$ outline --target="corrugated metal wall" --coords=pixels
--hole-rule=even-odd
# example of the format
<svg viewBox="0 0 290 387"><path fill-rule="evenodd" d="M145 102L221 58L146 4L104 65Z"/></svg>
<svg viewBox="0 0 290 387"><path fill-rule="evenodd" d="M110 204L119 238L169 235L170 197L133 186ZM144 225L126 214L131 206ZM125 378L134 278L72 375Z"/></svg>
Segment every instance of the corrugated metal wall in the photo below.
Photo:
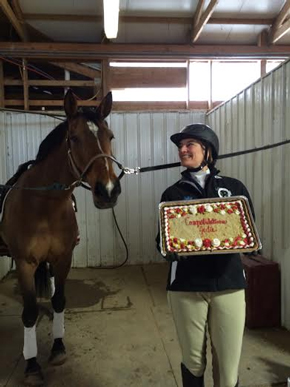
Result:
<svg viewBox="0 0 290 387"><path fill-rule="evenodd" d="M169 140L170 135L189 123L194 122L204 122L205 116L204 112L177 113L111 113L110 118L110 125L115 134L114 147L114 154L123 165L131 167L143 167L179 161L176 148ZM155 248L155 238L158 220L158 204L163 190L171 183L175 182L179 178L180 168L144 173L137 175L124 176L121 181L123 191L115 210L117 221L127 243L129 252L129 264L146 263L160 261L160 257ZM77 267L117 265L125 259L125 249L115 226L111 210L99 210L94 207L90 193L81 188L76 188L75 193L77 198L78 210L77 214L81 237L81 244L75 248L73 266ZM6 112L0 112L0 135L1 140L0 171L1 183L6 181L16 171L19 164L27 160L35 158L41 140L60 122L50 117L40 115ZM0 270L1 278L9 270L4 258L0 258Z"/></svg>
<svg viewBox="0 0 290 387"><path fill-rule="evenodd" d="M282 317L283 325L290 329L290 227L290 144L280 147L223 160L218 163L218 167L222 170L222 174L236 177L244 182L252 195L256 213L256 221L263 245L263 254L270 259L279 262L281 268L282 288ZM259 81L255 83L212 112L207 116L208 122L217 133L221 141L221 154L239 151L276 143L290 138L290 63L289 61Z"/></svg>

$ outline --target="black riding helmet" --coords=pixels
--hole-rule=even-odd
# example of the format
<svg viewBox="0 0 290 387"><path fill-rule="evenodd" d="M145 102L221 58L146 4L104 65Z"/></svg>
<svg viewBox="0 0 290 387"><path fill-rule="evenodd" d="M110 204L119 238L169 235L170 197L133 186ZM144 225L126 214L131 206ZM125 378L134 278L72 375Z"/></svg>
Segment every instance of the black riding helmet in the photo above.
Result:
<svg viewBox="0 0 290 387"><path fill-rule="evenodd" d="M219 140L216 134L209 126L205 124L198 123L189 125L182 129L179 133L173 134L170 138L172 142L178 146L181 140L191 138L201 141L207 149L210 145L212 152L213 161L212 165L214 165L218 157L219 149ZM206 164L210 164L207 161L206 159Z"/></svg>

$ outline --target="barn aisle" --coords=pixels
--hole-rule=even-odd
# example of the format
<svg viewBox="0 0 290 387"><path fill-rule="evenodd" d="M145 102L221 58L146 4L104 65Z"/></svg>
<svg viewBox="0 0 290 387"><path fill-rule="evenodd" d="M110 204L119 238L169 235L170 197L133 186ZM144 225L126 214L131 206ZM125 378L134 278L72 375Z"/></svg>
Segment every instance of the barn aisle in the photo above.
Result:
<svg viewBox="0 0 290 387"><path fill-rule="evenodd" d="M128 266L117 269L72 269L67 284L66 334L65 338L68 360L64 365L54 368L48 365L47 361L51 345L51 323L48 311L51 304L44 301L38 325L38 344L39 360L42 365L47 387L58 387L68 385L74 387L181 387L179 368L180 360L180 353L170 312L167 305L165 288L167 269L166 265L156 264L143 266ZM256 387L283 386L290 373L290 333L281 329L265 330L246 330L241 365L240 381L242 387ZM0 282L0 387L21 387L25 364L21 354L22 346L21 300L14 272ZM210 368L206 374L206 387L212 386Z"/></svg>

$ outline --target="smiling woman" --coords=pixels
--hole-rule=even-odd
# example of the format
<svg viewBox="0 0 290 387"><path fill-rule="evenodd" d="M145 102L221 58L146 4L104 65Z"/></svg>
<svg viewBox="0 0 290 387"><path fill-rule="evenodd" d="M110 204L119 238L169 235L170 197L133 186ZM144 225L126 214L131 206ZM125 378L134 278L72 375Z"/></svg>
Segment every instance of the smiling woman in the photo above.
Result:
<svg viewBox="0 0 290 387"><path fill-rule="evenodd" d="M201 253L193 257L189 254L174 250L161 250L166 260L170 262L170 267L167 284L168 298L176 328L182 353L182 362L181 367L183 387L203 387L206 364L206 349L207 327L210 335L213 350L213 365L214 385L238 387L238 373L245 319L245 298L244 289L246 284L239 252L224 250L220 255L215 252L206 256ZM169 138L177 146L181 163L186 169L182 174L182 178L163 192L160 206L176 206L191 200L191 205L201 200L205 202L219 196L222 189L229 196L247 196L253 211L249 194L246 188L239 180L217 175L219 171L215 168L215 163L218 157L219 147L219 139L213 130L205 124L191 124ZM199 235L194 229L190 230L190 235L178 234L179 239L182 243L181 251L184 249L188 240L193 241L197 247L209 248L213 242L215 248L220 242L217 237L214 218L210 215L209 219L201 219L202 231ZM197 212L202 213L210 213L214 210L212 206L200 206ZM237 236L239 240L245 237L241 226ZM169 229L169 223L161 222L162 231ZM160 233L156 237L157 247L160 252ZM172 234L172 240L174 244L178 243L177 234ZM182 219L185 213L180 215L180 207L176 219ZM219 238L226 232L226 228L222 227L222 233ZM231 236L225 235L225 240Z"/></svg>

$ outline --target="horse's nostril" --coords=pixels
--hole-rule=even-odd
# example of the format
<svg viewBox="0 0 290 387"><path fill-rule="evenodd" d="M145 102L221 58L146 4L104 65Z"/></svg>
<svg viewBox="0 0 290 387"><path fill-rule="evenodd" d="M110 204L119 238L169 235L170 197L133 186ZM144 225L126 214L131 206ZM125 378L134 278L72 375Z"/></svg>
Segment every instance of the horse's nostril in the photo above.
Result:
<svg viewBox="0 0 290 387"><path fill-rule="evenodd" d="M109 200L114 199L121 193L121 189L120 182L117 180L114 185L113 189L112 190L108 190L102 183L96 183L94 191L95 195L107 201L111 201Z"/></svg>
<svg viewBox="0 0 290 387"><path fill-rule="evenodd" d="M99 183L98 182L95 186L94 192L96 196L100 196L103 197L108 196L108 194L103 184Z"/></svg>

